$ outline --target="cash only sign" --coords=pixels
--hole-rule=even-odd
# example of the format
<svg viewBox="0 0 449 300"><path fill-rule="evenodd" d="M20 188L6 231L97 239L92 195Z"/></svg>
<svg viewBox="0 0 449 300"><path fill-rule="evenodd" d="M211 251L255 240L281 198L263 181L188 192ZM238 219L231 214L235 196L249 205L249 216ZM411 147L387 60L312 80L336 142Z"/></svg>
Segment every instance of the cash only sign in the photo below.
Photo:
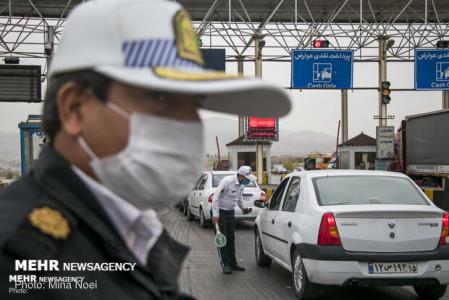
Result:
<svg viewBox="0 0 449 300"><path fill-rule="evenodd" d="M299 89L351 89L353 84L353 59L354 55L352 50L316 49L293 49L291 53L291 87Z"/></svg>

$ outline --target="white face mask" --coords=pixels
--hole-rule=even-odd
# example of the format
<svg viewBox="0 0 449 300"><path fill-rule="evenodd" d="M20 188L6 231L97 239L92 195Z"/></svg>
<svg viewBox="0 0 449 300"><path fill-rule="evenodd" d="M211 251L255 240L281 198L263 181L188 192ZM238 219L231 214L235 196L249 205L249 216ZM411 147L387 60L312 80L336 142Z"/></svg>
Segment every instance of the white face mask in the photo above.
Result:
<svg viewBox="0 0 449 300"><path fill-rule="evenodd" d="M150 208L154 209L172 206L185 197L193 186L202 169L204 151L203 138L203 127L201 122L178 121L171 119L159 117L148 114L134 113L130 115L115 104L108 102L107 106L130 121L130 136L126 148L115 155L99 159L93 152L82 137L78 138L79 143L91 159L90 165L100 181L112 191L142 210Z"/></svg>

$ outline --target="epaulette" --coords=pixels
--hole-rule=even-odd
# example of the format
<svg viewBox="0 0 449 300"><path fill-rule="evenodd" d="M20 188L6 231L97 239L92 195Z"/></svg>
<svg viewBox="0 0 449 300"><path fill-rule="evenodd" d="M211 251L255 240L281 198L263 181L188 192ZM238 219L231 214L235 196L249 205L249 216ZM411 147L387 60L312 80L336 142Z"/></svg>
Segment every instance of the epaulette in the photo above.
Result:
<svg viewBox="0 0 449 300"><path fill-rule="evenodd" d="M45 204L41 204L35 207L27 214L25 219L15 232L6 242L3 248L4 252L17 258L26 259L40 258L41 259L47 259L55 257L63 243L69 239L76 225L76 220L70 214L63 210L52 205Z"/></svg>

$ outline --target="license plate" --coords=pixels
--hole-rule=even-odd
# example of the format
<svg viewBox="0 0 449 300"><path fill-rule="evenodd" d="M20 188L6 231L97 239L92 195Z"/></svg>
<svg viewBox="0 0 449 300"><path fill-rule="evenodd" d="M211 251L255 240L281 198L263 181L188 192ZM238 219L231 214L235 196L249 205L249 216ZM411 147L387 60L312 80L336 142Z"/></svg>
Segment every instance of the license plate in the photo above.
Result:
<svg viewBox="0 0 449 300"><path fill-rule="evenodd" d="M415 262L405 262L403 263L369 263L368 266L368 270L370 274L379 274L400 273L417 273L418 271L417 263Z"/></svg>
<svg viewBox="0 0 449 300"><path fill-rule="evenodd" d="M243 196L243 200L247 202L251 200L251 197L247 197Z"/></svg>

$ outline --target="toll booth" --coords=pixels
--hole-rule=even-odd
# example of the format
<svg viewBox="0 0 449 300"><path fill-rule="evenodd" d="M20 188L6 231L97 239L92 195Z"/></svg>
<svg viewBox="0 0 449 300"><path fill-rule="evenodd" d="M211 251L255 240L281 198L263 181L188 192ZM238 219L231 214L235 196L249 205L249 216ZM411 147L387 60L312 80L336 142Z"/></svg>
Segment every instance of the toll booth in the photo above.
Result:
<svg viewBox="0 0 449 300"><path fill-rule="evenodd" d="M41 115L29 115L27 120L18 124L20 130L21 164L21 172L22 176L24 175L31 169L34 162L38 157L45 143L45 136L42 128Z"/></svg>
<svg viewBox="0 0 449 300"><path fill-rule="evenodd" d="M366 135L362 132L362 133L355 137L342 144L338 145L339 161L339 168L342 169L375 170L376 154L376 139Z"/></svg>
<svg viewBox="0 0 449 300"><path fill-rule="evenodd" d="M257 160L256 151L256 144L263 145L263 183L271 183L271 149L272 143L268 141L261 142L245 141L244 136L240 136L240 137L230 143L226 144L228 150L228 154L230 170L237 170L240 166L247 165L251 167L254 174L256 171L256 164Z"/></svg>

